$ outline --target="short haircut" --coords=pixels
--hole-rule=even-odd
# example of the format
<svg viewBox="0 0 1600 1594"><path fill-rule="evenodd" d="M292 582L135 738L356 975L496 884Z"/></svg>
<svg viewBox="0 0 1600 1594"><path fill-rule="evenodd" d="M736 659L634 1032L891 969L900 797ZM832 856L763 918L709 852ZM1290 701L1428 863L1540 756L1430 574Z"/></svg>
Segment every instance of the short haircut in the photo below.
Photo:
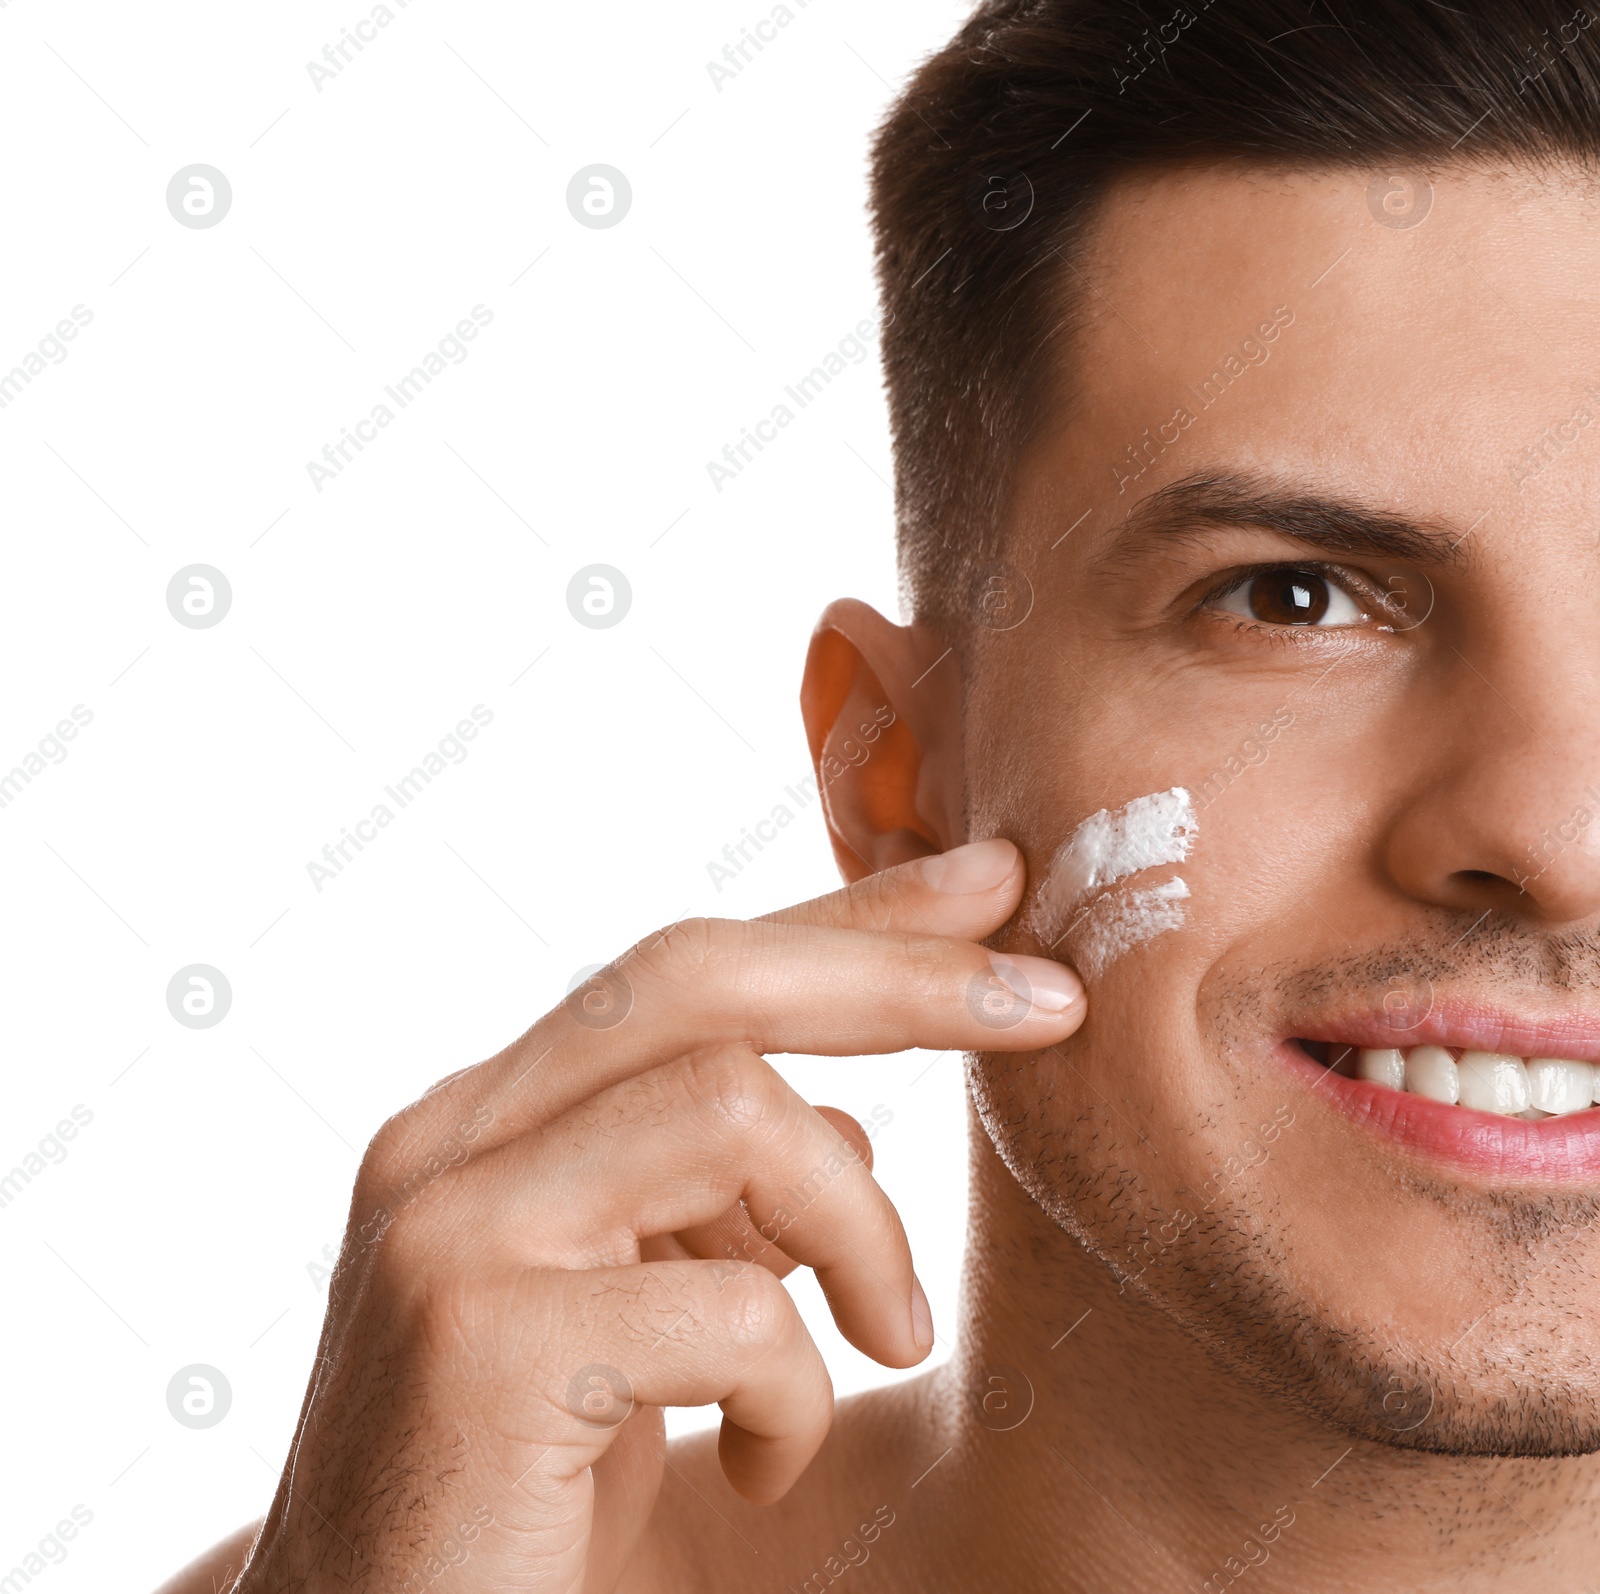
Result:
<svg viewBox="0 0 1600 1594"><path fill-rule="evenodd" d="M874 141L871 192L883 317L882 346L895 453L897 529L904 596L917 614L959 628L987 564L997 558L1012 469L1048 413L1062 414L1072 395L1061 387L1079 297L1077 265L1099 201L1120 175L1207 161L1273 169L1375 169L1392 162L1433 170L1449 162L1495 161L1538 169L1562 161L1587 164L1600 149L1600 12L1569 0L1000 0L985 0L949 45L924 62L888 114Z"/></svg>

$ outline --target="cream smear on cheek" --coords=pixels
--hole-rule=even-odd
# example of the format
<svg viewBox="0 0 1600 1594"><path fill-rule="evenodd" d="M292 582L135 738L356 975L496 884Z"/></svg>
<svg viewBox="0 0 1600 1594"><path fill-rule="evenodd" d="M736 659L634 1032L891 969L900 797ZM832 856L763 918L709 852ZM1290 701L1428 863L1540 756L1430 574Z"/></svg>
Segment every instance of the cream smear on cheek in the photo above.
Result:
<svg viewBox="0 0 1600 1594"><path fill-rule="evenodd" d="M1136 890L1127 877L1187 859L1199 827L1190 794L1182 787L1138 797L1115 811L1101 810L1081 822L1054 855L1030 918L1030 929L1051 948L1064 940L1081 975L1094 979L1126 952L1184 923L1189 889L1180 876L1151 887Z"/></svg>

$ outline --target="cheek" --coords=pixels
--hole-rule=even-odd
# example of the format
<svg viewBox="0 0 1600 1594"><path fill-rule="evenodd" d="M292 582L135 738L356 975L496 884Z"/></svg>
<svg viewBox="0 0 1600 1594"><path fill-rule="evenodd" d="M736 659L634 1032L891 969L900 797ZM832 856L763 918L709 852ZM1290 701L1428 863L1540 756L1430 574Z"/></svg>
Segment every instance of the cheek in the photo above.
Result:
<svg viewBox="0 0 1600 1594"><path fill-rule="evenodd" d="M1365 804L1331 780L1321 783L1301 760L1277 756L1248 772L1200 811L1206 840L1184 871L1193 892L1190 921L1217 958L1247 945L1263 947L1273 964L1295 956L1313 959L1346 946L1352 935L1373 848Z"/></svg>
<svg viewBox="0 0 1600 1594"><path fill-rule="evenodd" d="M1199 832L1191 794L1183 787L1172 787L1130 800L1115 810L1101 809L1082 820L1061 844L1039 884L1025 921L1042 944L1065 949L1086 980L1096 981L1114 962L1156 937L1183 926L1189 889L1180 875L1141 884L1141 878L1188 859Z"/></svg>
<svg viewBox="0 0 1600 1594"><path fill-rule="evenodd" d="M1184 878L1176 877L1149 888L1119 887L1106 892L1083 906L1069 931L1057 943L1091 988L1098 990L1106 974L1125 957L1136 952L1143 955L1148 943L1186 926L1190 891Z"/></svg>
<svg viewBox="0 0 1600 1594"><path fill-rule="evenodd" d="M1270 1175L1278 1147L1262 1167L1221 1180L1221 1172L1285 1098L1260 1003L1261 970L1287 961L1316 960L1344 946L1331 924L1348 889L1356 838L1348 804L1306 780L1290 760L1271 759L1198 811L1191 849L1181 863L1130 875L1120 884L1141 891L1177 878L1184 882L1183 918L1105 962L1091 983L1088 1020L1078 1034L1053 1053L979 1058L969 1074L975 1102L992 1139L1011 1167L1049 1169L1030 1190L1046 1211L1111 1255L1178 1208L1206 1201L1209 1181L1232 1195ZM1106 1208L1103 1190L1112 1186L1130 1191L1127 1207ZM1057 953L1070 960L1082 937L1071 932Z"/></svg>

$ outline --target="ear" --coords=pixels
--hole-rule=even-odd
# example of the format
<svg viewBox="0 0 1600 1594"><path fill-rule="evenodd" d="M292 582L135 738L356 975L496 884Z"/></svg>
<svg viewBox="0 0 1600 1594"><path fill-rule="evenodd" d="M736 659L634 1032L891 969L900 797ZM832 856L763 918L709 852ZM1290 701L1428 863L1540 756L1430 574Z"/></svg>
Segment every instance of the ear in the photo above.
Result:
<svg viewBox="0 0 1600 1594"><path fill-rule="evenodd" d="M848 883L911 858L943 851L965 839L962 779L960 662L953 648L924 626L899 627L862 602L846 598L830 604L819 622L808 652L801 693L802 711L830 838L841 873Z"/></svg>

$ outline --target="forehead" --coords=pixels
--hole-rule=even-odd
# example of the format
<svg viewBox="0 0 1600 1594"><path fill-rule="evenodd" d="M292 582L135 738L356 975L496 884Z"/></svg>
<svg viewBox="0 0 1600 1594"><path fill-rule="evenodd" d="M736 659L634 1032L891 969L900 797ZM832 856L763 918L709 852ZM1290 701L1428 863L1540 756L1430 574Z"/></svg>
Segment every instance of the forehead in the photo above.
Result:
<svg viewBox="0 0 1600 1594"><path fill-rule="evenodd" d="M1228 167L1141 174L1109 191L1089 243L1067 277L1081 316L1071 352L1070 401L1041 443L1099 505L1128 508L1148 491L1198 470L1249 466L1358 496L1374 506L1468 523L1485 511L1524 516L1532 505L1583 513L1600 482L1600 185L1568 166L1543 173L1464 165L1439 170L1276 172ZM1529 473L1530 449L1553 468Z"/></svg>

